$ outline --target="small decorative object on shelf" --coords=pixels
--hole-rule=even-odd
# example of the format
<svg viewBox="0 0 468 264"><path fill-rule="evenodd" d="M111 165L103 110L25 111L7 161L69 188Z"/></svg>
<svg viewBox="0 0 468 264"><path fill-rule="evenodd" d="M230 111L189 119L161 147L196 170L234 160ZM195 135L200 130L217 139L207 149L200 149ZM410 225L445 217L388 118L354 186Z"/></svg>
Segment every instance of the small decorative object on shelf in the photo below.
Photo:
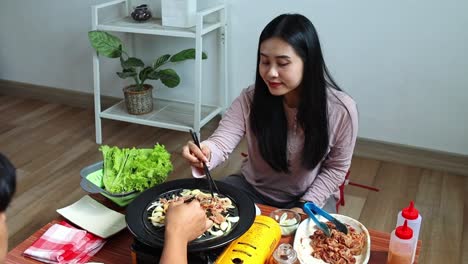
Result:
<svg viewBox="0 0 468 264"><path fill-rule="evenodd" d="M145 3L134 8L133 12L131 13L131 17L136 21L141 22L145 21L151 18L152 16L150 9L149 9Z"/></svg>

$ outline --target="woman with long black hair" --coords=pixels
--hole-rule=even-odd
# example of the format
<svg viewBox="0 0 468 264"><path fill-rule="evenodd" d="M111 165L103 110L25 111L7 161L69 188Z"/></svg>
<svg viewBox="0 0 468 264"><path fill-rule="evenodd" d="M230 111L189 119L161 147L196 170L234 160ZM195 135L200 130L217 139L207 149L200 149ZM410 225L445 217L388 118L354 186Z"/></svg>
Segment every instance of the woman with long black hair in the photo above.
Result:
<svg viewBox="0 0 468 264"><path fill-rule="evenodd" d="M240 173L226 177L223 181L230 183L247 192L254 202L268 204L276 207L300 209L302 202L311 201L331 212L335 211L336 195L339 185L343 183L350 165L358 130L357 112L354 100L343 92L332 78L325 64L316 30L311 22L304 16L297 14L283 14L272 20L262 31L259 41L255 84L243 90L226 112L215 132L201 144L201 150L191 141L184 146L182 154L194 168L202 168L201 160L209 163L210 169L225 161L245 135L248 148L248 158L243 162Z"/></svg>

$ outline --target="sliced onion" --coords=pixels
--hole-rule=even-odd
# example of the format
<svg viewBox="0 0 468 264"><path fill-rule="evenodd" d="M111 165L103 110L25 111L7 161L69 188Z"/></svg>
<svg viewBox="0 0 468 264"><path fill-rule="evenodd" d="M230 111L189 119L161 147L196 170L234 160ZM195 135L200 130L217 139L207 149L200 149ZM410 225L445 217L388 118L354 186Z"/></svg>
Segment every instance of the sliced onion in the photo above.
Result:
<svg viewBox="0 0 468 264"><path fill-rule="evenodd" d="M224 221L226 222L222 222L220 225L220 229L223 231L227 231L225 230L227 229L229 225L228 222Z"/></svg>
<svg viewBox="0 0 468 264"><path fill-rule="evenodd" d="M239 221L239 216L234 216L232 217L227 217L227 220L233 223L235 223Z"/></svg>
<svg viewBox="0 0 468 264"><path fill-rule="evenodd" d="M220 236L224 234L225 233L221 230L213 231L214 230L209 230L210 233L214 236Z"/></svg>

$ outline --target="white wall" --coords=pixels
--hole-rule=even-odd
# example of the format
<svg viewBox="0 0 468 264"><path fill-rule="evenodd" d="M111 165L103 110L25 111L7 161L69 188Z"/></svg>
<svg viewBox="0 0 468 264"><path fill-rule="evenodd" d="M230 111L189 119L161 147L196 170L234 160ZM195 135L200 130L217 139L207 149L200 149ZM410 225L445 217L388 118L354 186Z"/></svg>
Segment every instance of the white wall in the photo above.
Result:
<svg viewBox="0 0 468 264"><path fill-rule="evenodd" d="M4 79L93 93L93 85L92 50L88 40L87 33L91 28L91 5L105 3L105 0L71 0L67 1L53 0L46 0L42 1L28 0L17 1L11 0L1 0L0 5L0 79ZM178 38L167 38L144 36L139 36L135 39L136 55L143 59L146 63L150 63L160 55L167 53L174 53L182 49L195 47L195 41ZM183 101L191 101L193 97L193 61L187 61L173 66L181 77L181 85L174 89L160 88L160 81L154 82L157 95L167 98L175 97ZM118 60L103 58L101 62L101 86L102 94L117 97L122 97L122 87L129 82L117 77L116 72L121 70ZM209 61L204 62L205 72L213 72L218 58L215 54L208 52ZM156 17L160 15L160 4L150 0L135 1L135 5L143 3L149 4L152 8ZM218 75L210 76L205 74L203 79L208 91L213 83L218 83ZM214 45L214 34L209 34L204 42L203 50L210 50ZM130 40L131 34L116 34L123 39L127 51L131 51ZM217 94L209 94L204 103L214 104ZM21 20L18 20L18 11L21 15Z"/></svg>
<svg viewBox="0 0 468 264"><path fill-rule="evenodd" d="M0 79L4 79L55 87L92 93L92 55L87 36L91 26L91 5L104 2L104 0L97 1L89 0L46 0L42 1L28 0L1 0L0 5ZM121 87L121 82L118 78L114 78L117 65L110 65L114 67L103 67L103 73L113 77L104 79L104 86L111 87ZM105 62L104 66L110 64Z"/></svg>
<svg viewBox="0 0 468 264"><path fill-rule="evenodd" d="M286 12L299 12L309 17L318 30L327 64L337 81L358 103L360 114L360 137L468 155L468 110L462 103L468 99L468 17L465 13L468 8L468 2L460 0L437 1L433 0L358 1L306 0L285 1L281 0L228 0L230 11L229 95L231 101L244 87L253 82L258 35L265 25L276 15ZM0 78L88 92L92 92L92 74L91 51L85 34L90 28L90 5L104 1L78 0L60 1L56 0L30 1L4 0L0 2ZM103 68L103 88L105 95L120 95L121 81L113 74L119 68L110 61ZM190 85L186 84L173 90L161 89L164 95L185 94ZM140 44L145 52L157 53L158 49ZM17 12L12 10L21 10L22 19L17 21Z"/></svg>

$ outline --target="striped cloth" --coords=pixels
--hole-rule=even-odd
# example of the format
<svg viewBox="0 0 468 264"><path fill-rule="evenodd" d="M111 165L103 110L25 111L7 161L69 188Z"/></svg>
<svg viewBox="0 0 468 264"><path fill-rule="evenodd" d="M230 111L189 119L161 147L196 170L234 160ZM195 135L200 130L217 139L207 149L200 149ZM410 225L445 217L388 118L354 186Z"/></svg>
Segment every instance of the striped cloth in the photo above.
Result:
<svg viewBox="0 0 468 264"><path fill-rule="evenodd" d="M63 221L52 226L36 241L23 253L23 255L45 263L85 263L102 248L106 241L84 230L78 229Z"/></svg>

